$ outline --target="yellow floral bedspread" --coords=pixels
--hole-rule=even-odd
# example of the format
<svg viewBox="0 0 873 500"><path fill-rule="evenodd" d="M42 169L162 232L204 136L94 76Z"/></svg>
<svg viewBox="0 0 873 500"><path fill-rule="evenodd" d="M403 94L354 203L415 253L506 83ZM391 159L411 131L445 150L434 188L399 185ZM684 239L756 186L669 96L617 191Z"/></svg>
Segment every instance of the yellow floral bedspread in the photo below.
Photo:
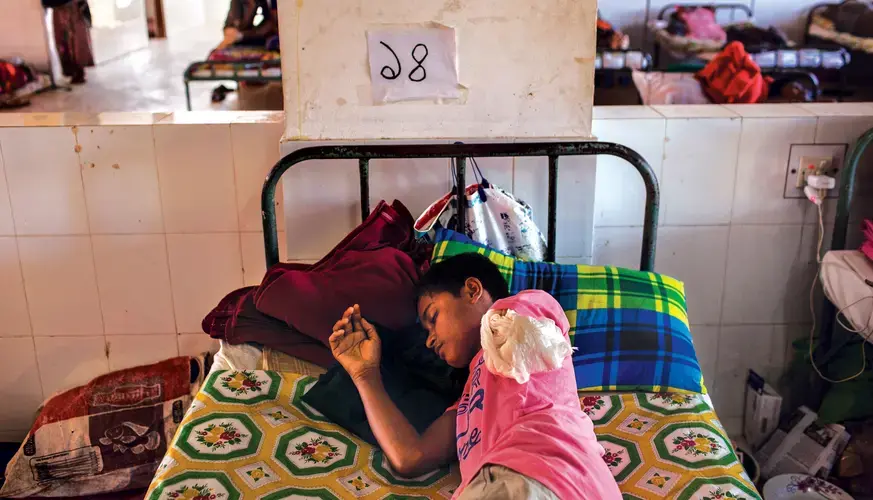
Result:
<svg viewBox="0 0 873 500"><path fill-rule="evenodd" d="M458 467L444 468L414 479L397 477L381 452L328 420L300 399L317 379L296 374L265 371L218 371L211 374L196 397L156 475L146 497L150 500L174 500L389 499L450 498L459 483ZM747 479L715 415L702 396L640 393L615 395L584 393L579 402L595 423L598 438L607 452L604 457L626 498L733 499L759 499L756 491Z"/></svg>
<svg viewBox="0 0 873 500"><path fill-rule="evenodd" d="M707 400L703 395L667 393L627 393L611 395L580 393L580 403L594 423L598 439L606 451L604 458L626 499L674 498L682 500L760 499L759 495L740 465L723 428Z"/></svg>

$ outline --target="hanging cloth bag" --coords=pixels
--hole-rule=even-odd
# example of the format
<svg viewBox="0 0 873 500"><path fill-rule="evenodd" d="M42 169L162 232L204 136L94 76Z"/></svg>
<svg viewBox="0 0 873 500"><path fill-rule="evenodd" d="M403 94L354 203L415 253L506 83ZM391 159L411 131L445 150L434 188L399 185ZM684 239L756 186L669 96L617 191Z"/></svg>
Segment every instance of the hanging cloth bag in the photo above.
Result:
<svg viewBox="0 0 873 500"><path fill-rule="evenodd" d="M529 205L485 179L475 160L471 158L475 176L478 182L466 187L466 224L463 233L475 241L500 251L528 261L543 261L546 251L546 241L533 220L532 211ZM445 228L461 232L457 225L458 204L455 186L451 191L439 199L425 210L415 223L415 229L419 235L433 242L433 232L438 228Z"/></svg>

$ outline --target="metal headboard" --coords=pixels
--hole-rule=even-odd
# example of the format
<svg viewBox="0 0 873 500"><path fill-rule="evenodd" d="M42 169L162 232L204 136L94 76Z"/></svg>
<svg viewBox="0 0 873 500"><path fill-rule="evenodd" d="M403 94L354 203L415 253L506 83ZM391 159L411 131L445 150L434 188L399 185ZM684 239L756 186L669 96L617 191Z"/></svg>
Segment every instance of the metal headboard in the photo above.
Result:
<svg viewBox="0 0 873 500"><path fill-rule="evenodd" d="M741 11L746 14L746 19L751 20L754 16L754 0L750 4L730 3L677 3L665 5L658 13L657 20L664 20L669 12L671 13L681 7L693 8L695 7L712 8L716 10L726 10L731 12L731 22L734 22L734 16L737 10Z"/></svg>
<svg viewBox="0 0 873 500"><path fill-rule="evenodd" d="M659 199L659 186L655 174L644 158L635 151L622 145L604 142L551 142L545 143L401 145L326 146L304 148L284 156L271 170L263 186L261 201L267 269L280 262L275 207L275 191L281 176L294 165L309 160L332 159L358 159L359 167L362 221L369 215L369 160L374 159L446 158L454 158L457 183L457 195L461 201L460 206L466 206L465 179L467 158L504 157L548 157L548 203L547 260L554 261L556 236L556 206L559 156L574 156L609 155L624 159L634 167L642 178L646 188L646 199L640 267L644 271L653 271L654 265ZM458 227L465 227L465 210L458 210Z"/></svg>
<svg viewBox="0 0 873 500"><path fill-rule="evenodd" d="M731 23L735 22L735 18L737 11L741 11L746 15L746 19L751 21L754 16L755 6L755 0L749 0L749 4L741 3L718 3L708 2L670 3L664 6L658 11L656 19L662 21L679 8L713 8L716 12L721 11L730 11ZM650 29L651 0L647 0L644 23L644 43L648 43L651 34ZM653 62L655 70L660 68L661 44L655 36L653 42Z"/></svg>

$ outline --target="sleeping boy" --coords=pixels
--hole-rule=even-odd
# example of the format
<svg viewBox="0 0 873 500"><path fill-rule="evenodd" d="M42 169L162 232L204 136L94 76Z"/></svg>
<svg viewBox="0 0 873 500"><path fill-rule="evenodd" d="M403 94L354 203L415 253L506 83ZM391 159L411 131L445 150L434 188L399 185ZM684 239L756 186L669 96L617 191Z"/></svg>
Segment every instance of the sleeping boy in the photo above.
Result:
<svg viewBox="0 0 873 500"><path fill-rule="evenodd" d="M516 379L491 373L487 368L480 340L480 324L488 309L524 311L553 321L566 337L570 325L557 301L545 292L530 290L509 298L508 288L498 268L484 256L468 252L433 265L420 281L418 293L418 315L428 333L427 346L454 368L470 367L470 374L460 400L420 435L386 394L380 375L381 343L376 329L362 317L359 306L350 307L335 325L329 343L334 356L356 383L373 433L395 471L406 477L424 473L459 459L462 481L453 498L466 499L619 499L622 495L602 458L603 448L597 443L591 420L580 409L571 357L567 356L557 369L532 373L528 381L520 384Z"/></svg>

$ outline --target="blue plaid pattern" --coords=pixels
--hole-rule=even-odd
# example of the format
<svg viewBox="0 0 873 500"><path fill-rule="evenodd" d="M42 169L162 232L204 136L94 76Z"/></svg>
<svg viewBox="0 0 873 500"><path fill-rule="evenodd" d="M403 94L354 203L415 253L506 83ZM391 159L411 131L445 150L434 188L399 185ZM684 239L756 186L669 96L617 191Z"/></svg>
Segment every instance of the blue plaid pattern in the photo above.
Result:
<svg viewBox="0 0 873 500"><path fill-rule="evenodd" d="M472 252L483 254L496 264L506 279L512 294L528 289L545 290L557 299L569 319L571 343L577 348L573 356L578 389L582 391L632 391L706 393L689 329L683 283L665 275L605 266L566 265L518 260L475 242L458 232L438 229L432 262L438 262L457 254Z"/></svg>

